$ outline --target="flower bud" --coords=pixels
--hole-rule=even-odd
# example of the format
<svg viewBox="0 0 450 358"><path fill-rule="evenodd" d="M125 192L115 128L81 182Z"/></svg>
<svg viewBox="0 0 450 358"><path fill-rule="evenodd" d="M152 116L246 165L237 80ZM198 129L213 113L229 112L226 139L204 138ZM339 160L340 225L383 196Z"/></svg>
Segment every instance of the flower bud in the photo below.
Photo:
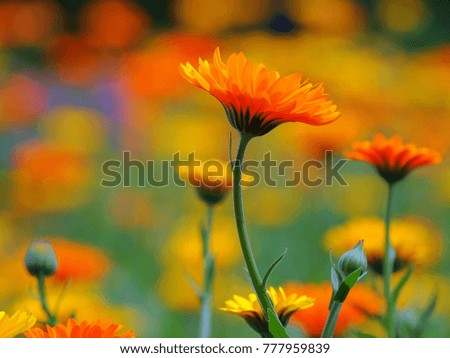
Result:
<svg viewBox="0 0 450 358"><path fill-rule="evenodd" d="M57 267L57 258L52 246L50 242L43 240L36 240L31 243L27 251L25 258L25 265L29 273L33 276L37 277L41 275L45 276L49 276L53 275L56 271Z"/></svg>
<svg viewBox="0 0 450 358"><path fill-rule="evenodd" d="M356 246L342 255L338 261L337 268L341 274L344 278L346 277L358 269L362 267L361 275L367 271L367 264L368 266L367 259L365 253L363 249L363 240L360 240Z"/></svg>

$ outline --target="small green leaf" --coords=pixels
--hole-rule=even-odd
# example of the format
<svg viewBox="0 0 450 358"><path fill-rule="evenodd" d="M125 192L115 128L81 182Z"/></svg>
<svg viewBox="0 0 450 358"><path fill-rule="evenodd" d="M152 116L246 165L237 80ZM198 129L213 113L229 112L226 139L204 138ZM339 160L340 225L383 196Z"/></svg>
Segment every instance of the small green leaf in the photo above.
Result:
<svg viewBox="0 0 450 358"><path fill-rule="evenodd" d="M268 279L278 264L280 263L287 253L287 248L286 248L280 257L277 258L271 265L268 269L263 279L262 284L263 287L266 288L266 286Z"/></svg>
<svg viewBox="0 0 450 358"><path fill-rule="evenodd" d="M414 266L410 266L403 276L402 277L399 282L395 288L392 293L392 299L394 303L397 302L399 295L404 286L407 282L412 274L414 269Z"/></svg>
<svg viewBox="0 0 450 358"><path fill-rule="evenodd" d="M276 338L289 338L289 337L285 329L279 320L279 319L275 312L271 309L269 309L268 312L268 320L269 330L273 337Z"/></svg>

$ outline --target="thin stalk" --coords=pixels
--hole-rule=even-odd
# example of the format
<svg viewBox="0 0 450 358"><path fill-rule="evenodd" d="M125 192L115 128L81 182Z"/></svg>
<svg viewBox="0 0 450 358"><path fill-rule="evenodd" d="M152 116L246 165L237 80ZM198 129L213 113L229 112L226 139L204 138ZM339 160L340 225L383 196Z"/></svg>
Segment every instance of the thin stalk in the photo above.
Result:
<svg viewBox="0 0 450 358"><path fill-rule="evenodd" d="M242 134L239 141L236 157L233 169L233 195L234 211L239 239L241 248L244 258L248 273L264 315L267 320L268 318L268 311L270 310L274 311L272 302L266 291L252 251L246 226L245 219L242 195L242 188L241 184L242 176L242 166L246 149L251 137L244 134Z"/></svg>
<svg viewBox="0 0 450 358"><path fill-rule="evenodd" d="M57 324L56 318L51 312L48 306L46 295L45 284L45 277L43 274L39 274L37 278L38 282L38 290L42 308L46 314L48 319L47 323L51 326L53 326Z"/></svg>
<svg viewBox="0 0 450 358"><path fill-rule="evenodd" d="M333 301L330 307L328 316L323 330L321 336L321 338L332 338L334 333L338 317L342 306L342 302Z"/></svg>
<svg viewBox="0 0 450 358"><path fill-rule="evenodd" d="M212 275L211 272L214 268L210 266L215 264L214 263L212 255L210 252L210 242L213 214L213 205L207 205L207 212L206 227L202 233L203 249L203 256L204 270L203 275L204 279L203 286L203 290L201 298L200 319L200 324L199 337L204 338L210 337L211 333L212 292L213 273Z"/></svg>
<svg viewBox="0 0 450 358"><path fill-rule="evenodd" d="M388 337L393 338L395 337L395 304L393 300L391 288L391 280L393 269L392 252L392 248L390 240L390 227L392 204L393 188L393 184L388 184L388 189L387 204L385 220L385 248L383 269L384 287L384 294L386 302L386 322Z"/></svg>

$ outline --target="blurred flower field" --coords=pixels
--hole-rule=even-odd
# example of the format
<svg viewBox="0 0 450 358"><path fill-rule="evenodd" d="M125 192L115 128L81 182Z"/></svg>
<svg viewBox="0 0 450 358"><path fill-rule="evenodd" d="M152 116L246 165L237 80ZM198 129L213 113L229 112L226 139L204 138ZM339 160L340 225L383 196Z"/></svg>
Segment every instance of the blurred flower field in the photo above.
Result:
<svg viewBox="0 0 450 358"><path fill-rule="evenodd" d="M219 194L192 187L192 176L186 185L142 185L134 167L127 185L103 186L105 161L123 161L125 151L135 160L154 162L154 180L164 177L162 162L172 160L177 153L185 161L192 152L198 160L228 162L231 132L233 148L238 142L237 132L229 125L222 105L215 98L189 84L189 70L180 69L180 63L198 67L199 57L213 64L213 53L219 46L224 62L233 53L242 52L257 65L261 63L285 76L301 72L303 81L322 83L341 115L336 121L323 126L288 123L252 141L245 158L261 161L269 150L274 161L292 160L297 170L308 158L325 162L325 151L332 150L335 162L362 141L371 141L379 133L437 151L443 161L417 170L395 187L390 236L396 254L391 281L397 285L408 266L415 269L397 299L396 326L400 336L418 336L417 325L435 298L435 308L419 335L425 337L450 337L450 252L450 168L448 159L450 122L450 3L443 1L411 0L232 0L228 1L172 0L158 2L125 0L59 1L47 0L25 1L0 1L0 336L65 337L77 332L84 336L191 337L198 336L200 303L195 287L208 275L203 258L214 257L215 273L211 288L212 308L211 337L258 337L239 316L264 319L245 272L229 186L222 187ZM270 295L276 307L282 307L291 337L319 337L325 323L332 289L330 281L330 250L335 259L363 240L370 273L348 294L335 329L336 336L355 337L364 334L386 338L386 331L378 318L386 311L383 293L383 265L385 238L386 185L373 167L359 161L348 161L340 172L348 185L323 185L312 187L302 183L289 187L264 183L243 188L247 226L258 265L266 269L287 247L287 254L270 277ZM23 263L29 246L35 240L50 242L57 256L57 269L45 280L48 308L63 327L43 327L49 318L40 300L36 277L32 277ZM209 255L205 255L201 229L209 212L203 201L214 200L214 216L210 228Z"/></svg>

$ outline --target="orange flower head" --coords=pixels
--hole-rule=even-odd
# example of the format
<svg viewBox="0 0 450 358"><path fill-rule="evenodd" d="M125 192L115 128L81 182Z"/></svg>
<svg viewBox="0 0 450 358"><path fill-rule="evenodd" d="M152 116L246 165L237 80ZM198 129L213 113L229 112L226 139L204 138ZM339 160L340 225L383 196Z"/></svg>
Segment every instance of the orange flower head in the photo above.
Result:
<svg viewBox="0 0 450 358"><path fill-rule="evenodd" d="M366 141L353 144L353 151L348 151L344 154L350 159L358 160L367 162L371 164L376 168L378 172L387 182L391 184L401 180L414 169L419 167L438 163L442 160L439 153L431 149L425 147L419 148L413 144L404 144L400 137L394 135L390 140L381 134L377 134L372 142Z"/></svg>
<svg viewBox="0 0 450 358"><path fill-rule="evenodd" d="M282 78L278 72L269 70L261 64L255 66L252 61L248 60L242 52L238 54L233 53L225 64L222 60L219 49L216 48L213 58L213 64L200 58L198 70L189 63L181 66L181 75L190 83L208 92L219 100L224 107L231 125L243 134L251 137L264 135L282 123L287 122L301 122L313 125L323 125L334 121L339 115L334 104L328 100L321 83L314 85L306 80L302 82L302 74L296 73Z"/></svg>
<svg viewBox="0 0 450 358"><path fill-rule="evenodd" d="M295 313L291 319L292 323L302 328L309 337L320 337L327 318L329 302L332 294L332 289L331 284L327 282L321 283L312 283L302 284L292 282L285 287L286 294L304 294L315 298L315 303L313 307L307 310ZM383 298L380 296L368 286L358 283L350 292L341 309L335 331L335 336L342 336L350 327L362 324L368 320L368 316L380 314L383 312Z"/></svg>
<svg viewBox="0 0 450 358"><path fill-rule="evenodd" d="M44 329L40 328L33 328L24 332L24 335L28 338L134 338L135 336L134 331L131 330L125 331L123 326L109 321L110 320L99 320L94 322L82 321L78 323L73 319L69 319L67 324L59 324L54 327L47 325Z"/></svg>

